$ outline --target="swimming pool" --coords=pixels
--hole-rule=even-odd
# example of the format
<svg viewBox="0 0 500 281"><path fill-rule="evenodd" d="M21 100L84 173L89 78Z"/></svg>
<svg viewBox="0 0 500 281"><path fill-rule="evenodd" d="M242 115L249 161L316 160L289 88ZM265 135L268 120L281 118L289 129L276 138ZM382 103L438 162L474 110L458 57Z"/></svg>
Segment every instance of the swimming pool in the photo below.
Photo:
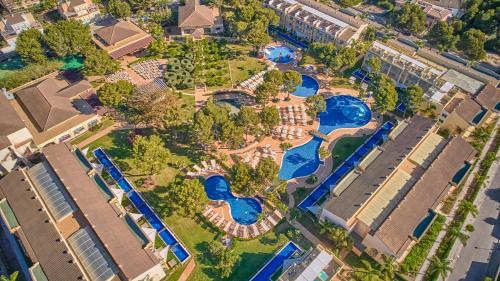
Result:
<svg viewBox="0 0 500 281"><path fill-rule="evenodd" d="M319 89L319 83L313 77L306 75L302 74L302 84L296 88L296 89L292 94L292 95L306 98L315 95Z"/></svg>
<svg viewBox="0 0 500 281"><path fill-rule="evenodd" d="M269 46L264 50L264 54L266 58L274 62L279 63L286 63L290 62L295 59L295 51L290 48L286 46L282 45L279 45L275 46Z"/></svg>
<svg viewBox="0 0 500 281"><path fill-rule="evenodd" d="M343 95L334 96L326 100L326 111L319 114L320 125L318 130L323 134L327 135L337 129L344 128L355 128L363 126L368 123L371 118L371 112L368 106L361 100L351 96ZM279 178L282 180L288 180L294 178L307 176L315 172L321 163L318 154L319 148L323 140L317 137L313 137L310 141L301 146L295 147L287 151L283 158L281 168L279 172Z"/></svg>
<svg viewBox="0 0 500 281"><path fill-rule="evenodd" d="M208 198L211 200L221 200L225 201L229 204L232 218L238 223L244 225L249 225L255 223L259 214L262 213L262 208L260 203L257 199L248 197L237 197L232 194L228 181L221 175L215 175L206 179L204 187Z"/></svg>
<svg viewBox="0 0 500 281"><path fill-rule="evenodd" d="M268 261L250 281L271 281L271 278L276 271L284 266L284 262L292 257L296 253L302 253L301 249L294 243L290 241L269 261Z"/></svg>

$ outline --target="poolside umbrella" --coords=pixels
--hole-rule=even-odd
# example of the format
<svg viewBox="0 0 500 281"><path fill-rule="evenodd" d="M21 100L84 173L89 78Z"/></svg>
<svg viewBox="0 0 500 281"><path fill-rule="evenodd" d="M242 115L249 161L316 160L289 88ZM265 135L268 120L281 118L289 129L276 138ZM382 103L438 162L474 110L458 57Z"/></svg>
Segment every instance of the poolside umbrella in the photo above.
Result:
<svg viewBox="0 0 500 281"><path fill-rule="evenodd" d="M128 213L131 218L132 218L134 222L138 222L143 216L143 214L135 213L130 213L132 212Z"/></svg>
<svg viewBox="0 0 500 281"><path fill-rule="evenodd" d="M122 202L123 197L124 193L125 192L121 189L115 188L111 188L110 186L110 189L116 198L117 198L118 202Z"/></svg>
<svg viewBox="0 0 500 281"><path fill-rule="evenodd" d="M156 230L152 228L148 227L141 226L142 231L144 232L150 241L154 242L155 240L156 234Z"/></svg>

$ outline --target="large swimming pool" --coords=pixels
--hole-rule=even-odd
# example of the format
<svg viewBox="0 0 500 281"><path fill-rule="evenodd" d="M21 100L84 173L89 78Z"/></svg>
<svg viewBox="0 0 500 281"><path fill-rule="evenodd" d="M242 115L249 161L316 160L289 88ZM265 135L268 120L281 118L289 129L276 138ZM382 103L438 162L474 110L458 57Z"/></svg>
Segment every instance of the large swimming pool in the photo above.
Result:
<svg viewBox="0 0 500 281"><path fill-rule="evenodd" d="M265 57L270 60L277 63L287 63L292 61L295 57L295 51L290 48L286 46L282 45L279 45L275 46L269 46L265 48L264 53Z"/></svg>
<svg viewBox="0 0 500 281"><path fill-rule="evenodd" d="M237 197L232 194L229 183L224 176L219 175L215 175L206 179L204 187L208 198L211 200L221 200L225 201L229 204L232 218L238 223L244 225L249 225L255 223L259 214L262 213L262 208L260 203L257 199L248 197Z"/></svg>
<svg viewBox="0 0 500 281"><path fill-rule="evenodd" d="M337 129L344 128L355 128L363 126L368 123L371 118L371 112L368 106L361 100L351 96L343 95L334 96L326 100L326 111L319 114L320 125L318 130L322 133L327 135ZM301 146L295 147L287 151L283 158L281 168L279 172L279 178L283 180L288 180L294 178L307 176L315 172L321 163L318 154L319 148L322 142L322 138L313 137L310 141Z"/></svg>
<svg viewBox="0 0 500 281"><path fill-rule="evenodd" d="M319 89L319 83L314 78L307 75L302 74L302 84L296 88L296 89L292 94L292 95L306 98L315 95Z"/></svg>

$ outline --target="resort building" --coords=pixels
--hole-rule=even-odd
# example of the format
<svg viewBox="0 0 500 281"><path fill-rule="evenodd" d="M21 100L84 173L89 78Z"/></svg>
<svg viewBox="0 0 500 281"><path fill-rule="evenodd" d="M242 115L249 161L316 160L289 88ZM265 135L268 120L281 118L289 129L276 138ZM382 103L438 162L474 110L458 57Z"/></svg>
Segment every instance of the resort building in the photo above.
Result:
<svg viewBox="0 0 500 281"><path fill-rule="evenodd" d="M5 94L0 94L0 111L2 114L2 118L0 118L0 176L14 169L22 158L31 154L36 148L32 142L32 136L9 102ZM10 96L11 100L13 97L11 94Z"/></svg>
<svg viewBox="0 0 500 281"><path fill-rule="evenodd" d="M2 39L6 42L6 46L2 47L1 52L6 54L15 50L16 42L18 36L21 32L30 28L35 28L41 31L43 30L40 24L36 21L31 13L27 12L22 13L16 13L10 14L1 19L0 24L0 32Z"/></svg>
<svg viewBox="0 0 500 281"><path fill-rule="evenodd" d="M420 1L412 0L414 1L400 0L396 0L395 3L397 9L400 9L404 4L408 3L412 3L416 4L421 7L426 15L426 25L429 27L440 21L446 21L450 19L453 15L451 10L437 5L435 5L426 1Z"/></svg>
<svg viewBox="0 0 500 281"><path fill-rule="evenodd" d="M73 150L69 144L63 143L44 148L41 162L29 168L15 170L0 180L0 240L7 242L0 245L1 249L7 254L10 267L16 269L24 280L160 280L165 276L160 260L155 257L151 248L151 242L145 246L134 231L138 226L131 225L114 194L101 177L97 175L79 150Z"/></svg>
<svg viewBox="0 0 500 281"><path fill-rule="evenodd" d="M40 0L0 0L0 5L1 5L9 12L14 12L20 10L28 9L29 8L40 3Z"/></svg>
<svg viewBox="0 0 500 281"><path fill-rule="evenodd" d="M280 28L304 41L311 42L334 42L338 45L343 46L348 45L359 39L362 33L368 25L363 21L343 13L318 2L310 0L266 0L264 3L265 7L272 9L276 12L280 19L279 26Z"/></svg>
<svg viewBox="0 0 500 281"><path fill-rule="evenodd" d="M483 107L491 111L496 113L500 112L500 89L496 87L493 83L488 83L482 90L475 98L476 101Z"/></svg>
<svg viewBox="0 0 500 281"><path fill-rule="evenodd" d="M210 34L223 32L223 21L218 8L201 5L198 0L186 0L184 6L179 6L178 15L178 26L182 35L192 35L196 38L200 38L204 34Z"/></svg>
<svg viewBox="0 0 500 281"><path fill-rule="evenodd" d="M96 23L96 25L93 36L94 42L102 49L109 53L110 56L115 59L120 58L124 56L144 49L154 40L152 36L143 30L130 20L119 19L119 20L104 21Z"/></svg>
<svg viewBox="0 0 500 281"><path fill-rule="evenodd" d="M445 139L437 134L437 127L432 119L415 115L412 119L400 122L389 135L389 140L379 147L374 149L349 173L334 187L331 197L322 204L318 214L321 220L328 220L349 230L355 239L355 250L367 253L376 258L382 254L395 257L399 260L403 259L411 247L422 235L429 223L429 216L434 216L442 200L452 189L460 184L465 174L469 169L476 151L462 138Z"/></svg>
<svg viewBox="0 0 500 281"><path fill-rule="evenodd" d="M489 114L488 109L483 107L474 99L466 95L458 94L444 107L438 120L442 123L441 127L455 133L463 133L464 137L468 137L476 127L484 123Z"/></svg>
<svg viewBox="0 0 500 281"><path fill-rule="evenodd" d="M95 91L90 83L86 80L71 84L64 80L53 78L48 78L35 84L26 86L14 92L14 99L9 101L33 137L33 140L37 147L41 148L50 143L59 143L70 139L83 133L100 121L100 116L96 114L94 110L87 101L95 95Z"/></svg>
<svg viewBox="0 0 500 281"><path fill-rule="evenodd" d="M92 0L67 0L62 2L58 6L58 10L62 18L69 20L70 19L80 21L85 24L93 23L97 20L100 15L99 7L93 3Z"/></svg>

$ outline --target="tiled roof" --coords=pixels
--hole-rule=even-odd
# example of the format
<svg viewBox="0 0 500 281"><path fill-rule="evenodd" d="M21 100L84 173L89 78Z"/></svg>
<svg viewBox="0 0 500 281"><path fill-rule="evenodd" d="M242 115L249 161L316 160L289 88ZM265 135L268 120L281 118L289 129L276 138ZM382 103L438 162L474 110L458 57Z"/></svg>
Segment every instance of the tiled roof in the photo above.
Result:
<svg viewBox="0 0 500 281"><path fill-rule="evenodd" d="M204 5L200 5L198 0L186 0L184 6L179 6L178 19L178 27L195 27L210 26L214 24L213 8Z"/></svg>
<svg viewBox="0 0 500 281"><path fill-rule="evenodd" d="M499 89L492 84L491 83L486 85L480 93L475 98L478 103L487 108L492 111L497 105L500 101L500 89Z"/></svg>

